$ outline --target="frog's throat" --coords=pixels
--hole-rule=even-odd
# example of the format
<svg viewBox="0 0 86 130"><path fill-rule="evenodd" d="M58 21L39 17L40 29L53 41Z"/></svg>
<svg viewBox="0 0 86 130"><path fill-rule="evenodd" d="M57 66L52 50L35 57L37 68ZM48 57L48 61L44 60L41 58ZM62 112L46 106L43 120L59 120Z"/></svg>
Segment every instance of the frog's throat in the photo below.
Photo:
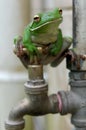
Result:
<svg viewBox="0 0 86 130"><path fill-rule="evenodd" d="M34 31L48 24L57 22L61 22L62 20L62 18L58 18L60 19L54 19L56 20L49 21L37 27L32 29L30 27L30 31Z"/></svg>

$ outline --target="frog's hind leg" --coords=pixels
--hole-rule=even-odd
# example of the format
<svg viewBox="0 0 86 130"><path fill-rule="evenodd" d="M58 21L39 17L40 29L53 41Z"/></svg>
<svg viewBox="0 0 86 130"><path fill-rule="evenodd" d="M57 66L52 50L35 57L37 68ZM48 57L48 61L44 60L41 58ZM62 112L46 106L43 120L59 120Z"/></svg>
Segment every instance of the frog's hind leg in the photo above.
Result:
<svg viewBox="0 0 86 130"><path fill-rule="evenodd" d="M69 50L67 49L71 46L72 42L72 38L68 37L64 37L63 40L63 45L60 53L59 54L51 64L52 67L55 67L59 65L66 56L65 57L65 53Z"/></svg>
<svg viewBox="0 0 86 130"><path fill-rule="evenodd" d="M50 50L51 55L55 56L59 54L61 50L63 44L63 40L62 33L61 29L58 30L57 41L54 43L53 44Z"/></svg>

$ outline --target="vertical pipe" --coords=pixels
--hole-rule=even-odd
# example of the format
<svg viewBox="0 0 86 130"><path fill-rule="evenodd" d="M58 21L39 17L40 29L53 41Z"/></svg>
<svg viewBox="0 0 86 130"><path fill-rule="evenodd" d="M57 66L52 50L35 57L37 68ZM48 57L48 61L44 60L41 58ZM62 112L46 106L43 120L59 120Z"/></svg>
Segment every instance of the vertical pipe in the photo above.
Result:
<svg viewBox="0 0 86 130"><path fill-rule="evenodd" d="M73 44L74 42L74 47L76 47L77 51L77 53L81 54L85 54L86 52L86 0L73 0L73 36L74 40Z"/></svg>
<svg viewBox="0 0 86 130"><path fill-rule="evenodd" d="M75 47L76 48L76 53L77 53L77 55L84 54L86 53L86 0L73 0L73 47ZM81 97L83 101L83 103L86 98L85 96L85 89L86 89L86 87L84 88L84 81L86 81L86 77L84 76L84 80L83 80L83 76L81 76L82 74L83 73L83 75L86 75L86 61L84 61L81 63L80 61L80 63L82 65L82 63L84 64L84 73L83 73L83 67L80 68L80 71L79 70L75 69L75 71L72 73L73 75L72 76L74 75L77 75L75 77L74 76L72 80L70 79L71 82L72 83L72 80L75 80L74 82L75 82L74 85L71 85L71 87L73 91L73 87L75 90L74 92L76 91L78 95L79 94ZM75 125L76 130L86 130L86 114L85 113L86 112L86 108L85 107L80 108L79 110L72 115L72 120L71 121L72 121L72 123ZM79 81L81 84L77 84ZM76 64L73 66L76 67ZM75 77L76 77L77 80L75 80ZM80 74L78 72L80 72ZM85 74L84 73L85 73ZM77 85L76 84L77 84ZM80 85L81 85L81 86ZM80 89L81 88L81 89ZM80 90L79 89L80 89ZM84 95L84 96L83 96ZM83 97L83 98L82 97ZM83 106L83 105L82 105Z"/></svg>

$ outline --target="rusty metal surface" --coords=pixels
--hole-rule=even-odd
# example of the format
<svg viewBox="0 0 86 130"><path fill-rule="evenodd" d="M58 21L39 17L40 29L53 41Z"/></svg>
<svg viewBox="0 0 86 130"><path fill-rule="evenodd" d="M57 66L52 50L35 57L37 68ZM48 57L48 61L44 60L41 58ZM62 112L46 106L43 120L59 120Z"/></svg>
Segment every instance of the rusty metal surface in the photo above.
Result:
<svg viewBox="0 0 86 130"><path fill-rule="evenodd" d="M86 54L86 0L73 0L73 37L74 41L73 39L74 46L76 49L76 51L77 55L84 54L82 55ZM83 64L81 66L81 70L86 70L86 60L80 63Z"/></svg>

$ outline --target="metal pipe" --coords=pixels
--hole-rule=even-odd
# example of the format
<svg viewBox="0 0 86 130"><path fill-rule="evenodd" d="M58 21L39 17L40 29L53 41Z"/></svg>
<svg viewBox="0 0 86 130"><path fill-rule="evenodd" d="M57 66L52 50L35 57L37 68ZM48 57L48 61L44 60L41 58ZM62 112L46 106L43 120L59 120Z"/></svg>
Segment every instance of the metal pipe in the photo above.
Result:
<svg viewBox="0 0 86 130"><path fill-rule="evenodd" d="M24 121L23 117L26 115L30 115L35 116L44 115L50 113L58 113L59 111L59 102L57 96L57 94L53 94L49 96L48 95L47 90L48 92L48 86L46 82L45 81L42 76L43 76L43 69L42 67L44 66L38 65L33 65L31 66L32 65L28 66L29 71L28 71L30 75L30 81L27 81L25 84L25 91L27 95L27 96L28 97L23 100L18 104L10 111L9 116L5 123L5 126L6 130L22 130L24 127ZM35 73L32 72L36 71L35 72Z"/></svg>
<svg viewBox="0 0 86 130"><path fill-rule="evenodd" d="M74 47L76 47L79 54L82 53L86 53L86 46L85 48L86 44L86 27L85 29L86 25L86 0L73 0L73 35L74 43L73 41Z"/></svg>
<svg viewBox="0 0 86 130"><path fill-rule="evenodd" d="M86 28L85 30L86 24L86 0L73 0L73 45L76 49L76 54L79 55L86 55ZM86 61L81 59L80 58L79 56L77 62L80 70L82 70L86 71Z"/></svg>
<svg viewBox="0 0 86 130"><path fill-rule="evenodd" d="M67 64L68 70L69 68L71 72L69 73L70 79L70 81L71 91L74 92L77 97L78 94L78 99L76 97L75 100L78 101L79 99L80 104L79 105L75 111L76 112L72 113L72 117L71 120L74 125L76 129L77 130L85 130L86 128L86 102L85 104L86 100L86 60L84 60L81 56L82 54L82 56L86 54L86 28L85 30L86 24L86 0L73 0L73 45L75 49L76 57L75 56L76 60L72 62L71 62L70 58L67 58Z"/></svg>
<svg viewBox="0 0 86 130"><path fill-rule="evenodd" d="M76 58L75 56L76 60L71 63L71 61L68 62L70 63L67 63L68 68L73 71L86 71L86 28L85 30L86 24L86 0L73 0L73 47L75 48Z"/></svg>

